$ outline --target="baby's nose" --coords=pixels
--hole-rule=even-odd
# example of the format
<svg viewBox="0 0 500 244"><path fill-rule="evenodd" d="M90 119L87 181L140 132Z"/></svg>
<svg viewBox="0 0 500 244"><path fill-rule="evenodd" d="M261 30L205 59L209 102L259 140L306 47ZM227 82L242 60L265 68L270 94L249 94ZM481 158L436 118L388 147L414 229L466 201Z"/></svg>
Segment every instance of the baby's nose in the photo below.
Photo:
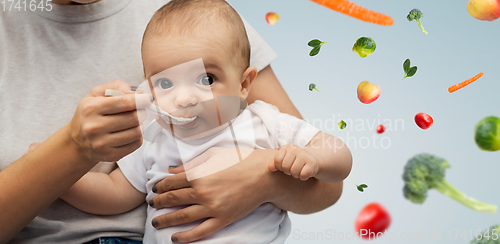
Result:
<svg viewBox="0 0 500 244"><path fill-rule="evenodd" d="M198 101L198 99L196 95L192 89L184 89L182 90L177 92L175 102L175 107L178 108L183 108L197 105Z"/></svg>

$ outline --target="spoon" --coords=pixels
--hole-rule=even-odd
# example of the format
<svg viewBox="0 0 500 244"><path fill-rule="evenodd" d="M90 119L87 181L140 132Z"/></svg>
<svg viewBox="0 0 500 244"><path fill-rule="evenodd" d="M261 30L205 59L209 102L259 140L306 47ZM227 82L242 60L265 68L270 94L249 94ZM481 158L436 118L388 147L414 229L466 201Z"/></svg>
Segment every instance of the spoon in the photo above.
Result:
<svg viewBox="0 0 500 244"><path fill-rule="evenodd" d="M189 123L193 121L198 117L196 116L190 118L176 117L168 113L163 110L158 106L152 103L149 107L145 108L145 109L158 115L167 122L176 125L181 125ZM112 89L106 89L105 92L105 96L116 96L125 95L125 94L119 91Z"/></svg>

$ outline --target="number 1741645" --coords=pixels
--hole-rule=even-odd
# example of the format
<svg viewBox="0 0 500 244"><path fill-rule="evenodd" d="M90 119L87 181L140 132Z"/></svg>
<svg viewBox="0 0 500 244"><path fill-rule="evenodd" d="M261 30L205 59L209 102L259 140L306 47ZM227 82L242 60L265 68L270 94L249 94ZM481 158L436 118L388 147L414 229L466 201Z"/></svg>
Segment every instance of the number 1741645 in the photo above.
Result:
<svg viewBox="0 0 500 244"><path fill-rule="evenodd" d="M52 9L52 0L0 0L0 10L6 12L19 11L17 12L24 11L51 11Z"/></svg>

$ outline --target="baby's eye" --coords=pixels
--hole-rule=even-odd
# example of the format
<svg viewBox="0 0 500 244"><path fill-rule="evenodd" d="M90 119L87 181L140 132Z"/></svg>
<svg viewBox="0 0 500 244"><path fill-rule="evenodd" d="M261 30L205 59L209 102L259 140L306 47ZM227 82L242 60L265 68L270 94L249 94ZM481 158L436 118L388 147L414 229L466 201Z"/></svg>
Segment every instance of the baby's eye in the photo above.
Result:
<svg viewBox="0 0 500 244"><path fill-rule="evenodd" d="M171 81L165 78L162 78L156 81L156 85L162 89L168 89L172 87L173 85Z"/></svg>
<svg viewBox="0 0 500 244"><path fill-rule="evenodd" d="M215 79L213 75L207 74L206 75L202 75L198 81L197 83L204 86L211 86L215 81Z"/></svg>

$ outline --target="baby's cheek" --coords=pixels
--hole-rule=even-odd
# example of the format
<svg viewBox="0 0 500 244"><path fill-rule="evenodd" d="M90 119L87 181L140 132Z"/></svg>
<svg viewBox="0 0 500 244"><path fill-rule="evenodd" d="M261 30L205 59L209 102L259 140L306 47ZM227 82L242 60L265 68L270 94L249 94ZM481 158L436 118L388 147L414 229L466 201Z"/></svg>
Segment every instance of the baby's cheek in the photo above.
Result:
<svg viewBox="0 0 500 244"><path fill-rule="evenodd" d="M241 88L240 83L237 81L231 81L230 83L228 82L224 84L217 84L212 88L212 92L214 95L215 96L240 96L240 92Z"/></svg>
<svg viewBox="0 0 500 244"><path fill-rule="evenodd" d="M212 100L216 97L218 93L216 89L212 89L202 88L204 89L199 89L198 93L196 95L198 96L199 102L208 101Z"/></svg>
<svg viewBox="0 0 500 244"><path fill-rule="evenodd" d="M156 101L153 103L158 106L164 111L170 114L176 110L175 106L172 100L171 102L167 96L161 96L161 95L156 97Z"/></svg>

